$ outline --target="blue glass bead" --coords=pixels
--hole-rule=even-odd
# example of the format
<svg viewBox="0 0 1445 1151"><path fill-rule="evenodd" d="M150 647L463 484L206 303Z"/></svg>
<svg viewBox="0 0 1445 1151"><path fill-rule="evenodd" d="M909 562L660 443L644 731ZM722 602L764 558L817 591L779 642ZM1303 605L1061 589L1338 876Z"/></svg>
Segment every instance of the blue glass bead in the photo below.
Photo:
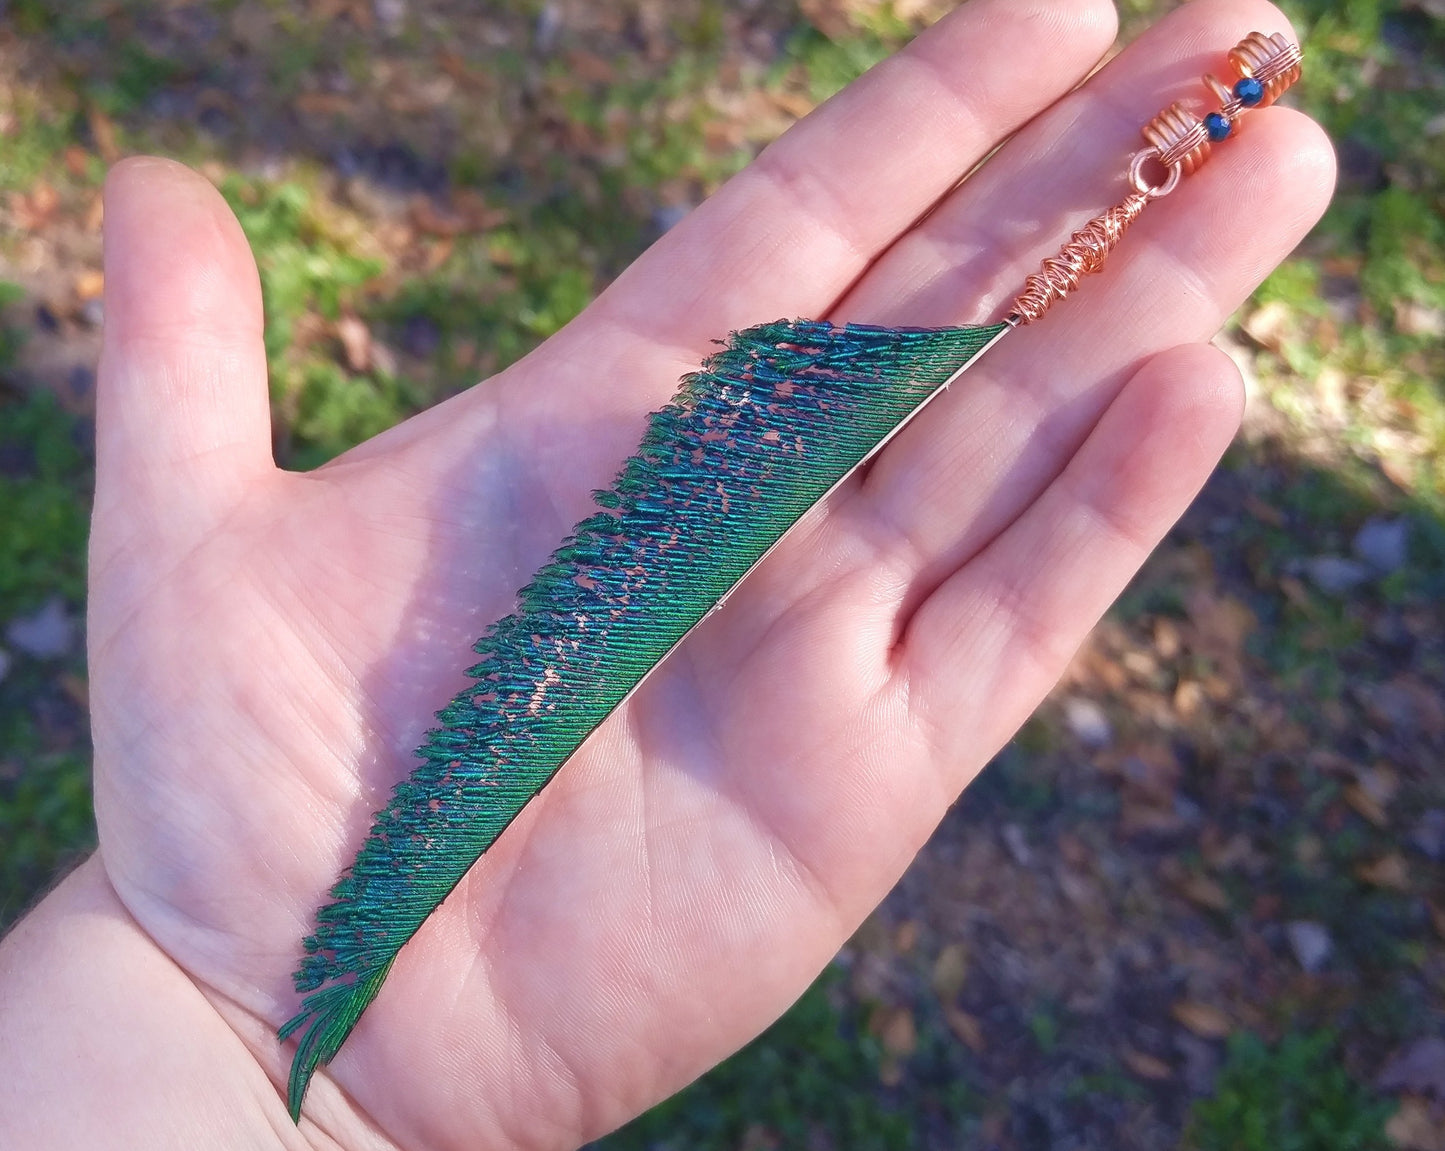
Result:
<svg viewBox="0 0 1445 1151"><path fill-rule="evenodd" d="M1239 80L1234 87L1233 92L1243 106L1248 107L1254 107L1261 103L1265 94L1264 85L1258 80L1252 77L1246 77Z"/></svg>
<svg viewBox="0 0 1445 1151"><path fill-rule="evenodd" d="M1227 139L1231 132L1233 126L1231 120L1221 113L1216 112L1208 115L1205 119L1205 123L1210 139L1216 143Z"/></svg>

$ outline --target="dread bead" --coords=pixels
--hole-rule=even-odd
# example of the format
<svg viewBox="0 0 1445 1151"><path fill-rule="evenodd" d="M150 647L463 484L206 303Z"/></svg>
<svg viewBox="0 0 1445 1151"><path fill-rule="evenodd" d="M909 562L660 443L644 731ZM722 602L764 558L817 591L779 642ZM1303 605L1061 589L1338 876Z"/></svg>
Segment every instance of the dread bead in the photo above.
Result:
<svg viewBox="0 0 1445 1151"><path fill-rule="evenodd" d="M1233 94L1245 108L1252 108L1257 106L1263 101L1265 94L1264 85L1258 80L1252 77L1243 77L1234 85Z"/></svg>

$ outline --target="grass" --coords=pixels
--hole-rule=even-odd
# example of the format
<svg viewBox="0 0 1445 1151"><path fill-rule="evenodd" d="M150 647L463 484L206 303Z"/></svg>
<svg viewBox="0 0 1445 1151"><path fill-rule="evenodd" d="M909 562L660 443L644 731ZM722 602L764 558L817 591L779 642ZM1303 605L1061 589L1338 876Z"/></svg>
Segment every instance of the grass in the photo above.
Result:
<svg viewBox="0 0 1445 1151"><path fill-rule="evenodd" d="M35 393L23 399L0 403L0 621L32 609L56 593L75 605L85 602L85 548L88 530L90 472L85 453L77 441L75 423L47 393Z"/></svg>
<svg viewBox="0 0 1445 1151"><path fill-rule="evenodd" d="M1185 1145L1191 1151L1387 1151L1384 1124L1391 1107L1355 1082L1339 1063L1335 1037L1326 1031L1288 1036L1273 1048L1250 1032L1232 1037L1214 1096L1195 1104L1188 1120Z"/></svg>
<svg viewBox="0 0 1445 1151"><path fill-rule="evenodd" d="M7 673L0 677L0 891L0 929L25 909L61 869L94 846L88 755L71 737L79 707L72 686L80 684L74 658L53 666L17 654L9 655ZM74 612L84 601L90 478L86 454L78 442L76 424L46 392L0 402L0 622L34 609L58 593ZM63 731L50 731L57 719Z"/></svg>
<svg viewBox="0 0 1445 1151"><path fill-rule="evenodd" d="M840 974L831 968L773 1028L690 1087L607 1139L591 1145L593 1151L731 1151L742 1146L891 1151L913 1147L911 1117L887 1101L879 1084L881 1053L876 1040L858 1031L856 1010L840 1010L830 993L838 988Z"/></svg>

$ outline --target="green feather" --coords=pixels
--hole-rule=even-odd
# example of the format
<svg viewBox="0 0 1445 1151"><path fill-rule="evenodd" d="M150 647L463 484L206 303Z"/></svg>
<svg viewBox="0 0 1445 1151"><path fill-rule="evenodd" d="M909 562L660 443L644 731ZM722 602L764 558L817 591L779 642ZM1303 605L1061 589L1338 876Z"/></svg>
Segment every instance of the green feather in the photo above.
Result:
<svg viewBox="0 0 1445 1151"><path fill-rule="evenodd" d="M289 1081L289 1107L295 1119L315 1067L330 1061L378 991L401 947L586 738L811 506L862 462L931 396L955 377L1008 327L905 329L781 321L738 332L683 384L674 401L651 417L645 438L610 490L594 493L599 512L582 521L520 594L518 607L474 645L481 661L467 671L474 682L445 707L417 753L420 763L378 814L354 861L333 887L293 981L304 997L300 1012L279 1031L283 1040L301 1031Z"/></svg>

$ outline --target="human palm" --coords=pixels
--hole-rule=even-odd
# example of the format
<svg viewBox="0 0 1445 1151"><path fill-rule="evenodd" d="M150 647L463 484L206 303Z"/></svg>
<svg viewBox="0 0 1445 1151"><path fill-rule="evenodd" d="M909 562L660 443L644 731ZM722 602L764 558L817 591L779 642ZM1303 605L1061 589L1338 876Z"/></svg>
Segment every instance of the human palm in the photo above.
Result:
<svg viewBox="0 0 1445 1151"><path fill-rule="evenodd" d="M566 330L503 374L304 476L273 468L256 277L239 230L210 186L172 164L135 161L114 173L107 199L108 322L101 376L90 629L100 863L120 905L182 982L199 988L192 1041L251 1086L194 1103L244 1113L241 1130L290 1141L280 1094L287 1057L273 1030L297 1009L289 977L313 918L438 708L463 685L469 647L607 483L673 385L727 330L786 315L933 325L991 320L1048 246L1113 196L1139 126L1247 31L1287 28L1275 9L1254 0L1205 0L1185 8L1026 129L981 173L950 193L957 176L1080 80L1113 36L1113 9L1095 0L1033 6L978 0L806 121L657 245ZM897 878L961 788L1037 704L1092 624L1193 495L1233 433L1240 407L1238 376L1223 356L1200 344L1299 238L1329 195L1330 152L1308 120L1272 110L1138 226L1106 275L1040 326L1014 334L807 520L584 746L403 951L383 991L308 1099L302 1134L320 1145L565 1148L610 1129L715 1063L783 1010Z"/></svg>

